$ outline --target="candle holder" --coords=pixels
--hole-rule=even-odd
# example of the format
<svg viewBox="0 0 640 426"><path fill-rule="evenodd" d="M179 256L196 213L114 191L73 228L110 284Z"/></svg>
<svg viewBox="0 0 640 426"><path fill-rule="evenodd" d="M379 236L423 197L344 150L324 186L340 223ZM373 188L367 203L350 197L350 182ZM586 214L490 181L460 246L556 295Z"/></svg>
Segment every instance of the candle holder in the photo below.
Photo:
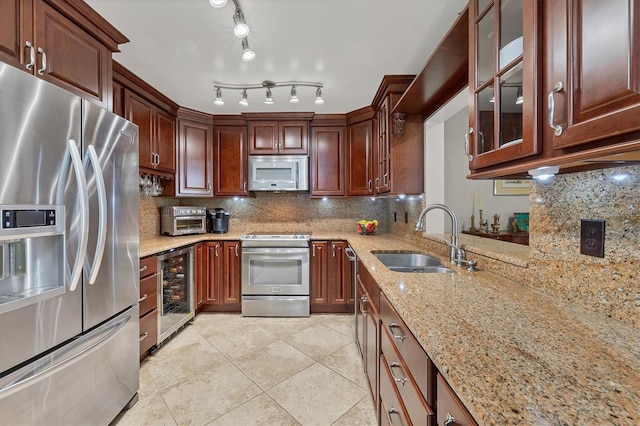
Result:
<svg viewBox="0 0 640 426"><path fill-rule="evenodd" d="M483 210L481 209L479 209L479 232L488 232L488 221L485 219L483 219Z"/></svg>
<svg viewBox="0 0 640 426"><path fill-rule="evenodd" d="M475 215L473 214L471 215L469 231L471 232L475 232L476 231L475 224Z"/></svg>

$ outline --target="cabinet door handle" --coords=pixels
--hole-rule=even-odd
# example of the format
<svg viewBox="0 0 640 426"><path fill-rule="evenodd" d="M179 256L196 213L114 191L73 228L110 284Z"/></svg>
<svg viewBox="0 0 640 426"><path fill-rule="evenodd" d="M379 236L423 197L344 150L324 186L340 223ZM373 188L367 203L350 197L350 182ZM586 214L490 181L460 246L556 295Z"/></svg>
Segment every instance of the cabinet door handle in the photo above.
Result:
<svg viewBox="0 0 640 426"><path fill-rule="evenodd" d="M468 161L472 161L474 156L470 154L469 137L469 136L473 134L473 129L471 126L468 131L465 134L465 153L468 157Z"/></svg>
<svg viewBox="0 0 640 426"><path fill-rule="evenodd" d="M238 257L239 257L239 244L236 244L235 247L235 256Z"/></svg>
<svg viewBox="0 0 640 426"><path fill-rule="evenodd" d="M371 193L372 191L372 180L368 180L367 185L368 192Z"/></svg>
<svg viewBox="0 0 640 426"><path fill-rule="evenodd" d="M401 341L401 342L407 337L404 335L396 335L393 330L393 328L397 328L400 329L400 328L395 322L391 322L388 327L391 333L394 338Z"/></svg>
<svg viewBox="0 0 640 426"><path fill-rule="evenodd" d="M360 300L360 311L363 315L367 315L367 312L365 306L364 308L364 304L368 302L368 298L366 296L362 296Z"/></svg>
<svg viewBox="0 0 640 426"><path fill-rule="evenodd" d="M144 266L140 268L139 267L139 272L144 272L147 268L148 270L148 266L146 265Z"/></svg>
<svg viewBox="0 0 640 426"><path fill-rule="evenodd" d="M379 178L377 177L375 178L376 186L375 184L376 190L379 190L380 188L378 182L379 184Z"/></svg>
<svg viewBox="0 0 640 426"><path fill-rule="evenodd" d="M26 69L29 70L33 69L36 60L35 55L35 50L33 45L30 41L26 41L25 44L26 47L29 48L29 58L30 62L25 65Z"/></svg>
<svg viewBox="0 0 640 426"><path fill-rule="evenodd" d="M554 123L555 108L555 104L554 95L559 92L563 90L564 86L562 82L560 81L555 84L553 89L549 92L548 99L548 123L550 127L554 130L554 136L560 136L564 130L562 126Z"/></svg>
<svg viewBox="0 0 640 426"><path fill-rule="evenodd" d="M37 50L40 55L41 53L41 68L37 70L38 75L44 75L45 72L47 68L47 59L46 54L42 48L40 47L39 46Z"/></svg>
<svg viewBox="0 0 640 426"><path fill-rule="evenodd" d="M144 334L139 337L139 340L140 342L147 338L149 333L147 332L144 333Z"/></svg>
<svg viewBox="0 0 640 426"><path fill-rule="evenodd" d="M211 187L212 187L211 181L210 180L207 184L207 188L210 192L211 191Z"/></svg>
<svg viewBox="0 0 640 426"><path fill-rule="evenodd" d="M393 368L400 368L401 370L401 366L396 362L392 362L389 366L390 371L394 381L404 386L405 382L409 380L408 379L403 377L396 377L393 371Z"/></svg>
<svg viewBox="0 0 640 426"><path fill-rule="evenodd" d="M389 174L385 173L383 175L382 183L383 181L383 186L387 186L388 184L388 175Z"/></svg>
<svg viewBox="0 0 640 426"><path fill-rule="evenodd" d="M140 298L139 299L139 303L140 303L147 299L148 295L146 294L145 294Z"/></svg>
<svg viewBox="0 0 640 426"><path fill-rule="evenodd" d="M446 417L443 423L443 426L451 426L457 423L456 422L456 421L454 417L453 418L449 412L448 414L447 412Z"/></svg>
<svg viewBox="0 0 640 426"><path fill-rule="evenodd" d="M246 180L243 184L243 192L246 193L247 191L247 184Z"/></svg>
<svg viewBox="0 0 640 426"><path fill-rule="evenodd" d="M219 256L219 252L218 250L219 248L219 244L216 244L215 247L215 257L218 257Z"/></svg>
<svg viewBox="0 0 640 426"><path fill-rule="evenodd" d="M336 258L334 257L336 257L336 249L335 244L332 243L332 257Z"/></svg>

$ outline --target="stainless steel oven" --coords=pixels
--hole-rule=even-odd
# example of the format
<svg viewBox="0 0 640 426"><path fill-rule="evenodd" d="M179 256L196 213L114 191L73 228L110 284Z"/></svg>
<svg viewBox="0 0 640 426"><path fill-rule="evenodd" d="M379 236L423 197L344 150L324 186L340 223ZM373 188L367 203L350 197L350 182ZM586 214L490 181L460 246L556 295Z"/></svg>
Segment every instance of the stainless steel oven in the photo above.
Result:
<svg viewBox="0 0 640 426"><path fill-rule="evenodd" d="M242 316L309 316L310 312L309 241L311 236L307 234L258 234L254 233L241 236L242 252Z"/></svg>

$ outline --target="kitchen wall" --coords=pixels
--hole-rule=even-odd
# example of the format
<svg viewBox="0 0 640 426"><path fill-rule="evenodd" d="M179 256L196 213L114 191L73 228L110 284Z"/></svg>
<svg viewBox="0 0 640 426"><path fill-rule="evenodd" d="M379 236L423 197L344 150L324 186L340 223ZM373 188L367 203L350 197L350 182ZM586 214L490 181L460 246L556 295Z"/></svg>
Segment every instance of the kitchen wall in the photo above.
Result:
<svg viewBox="0 0 640 426"><path fill-rule="evenodd" d="M355 223L361 219L378 219L380 232L388 232L389 226L387 215L389 199L347 198L310 199L308 193L256 193L255 196L244 198L188 198L140 197L140 211L141 219L140 235L142 239L159 235L159 207L167 205L180 205L203 206L210 208L223 208L230 212L230 229L242 230L240 232L271 232L303 230L328 231L355 231Z"/></svg>

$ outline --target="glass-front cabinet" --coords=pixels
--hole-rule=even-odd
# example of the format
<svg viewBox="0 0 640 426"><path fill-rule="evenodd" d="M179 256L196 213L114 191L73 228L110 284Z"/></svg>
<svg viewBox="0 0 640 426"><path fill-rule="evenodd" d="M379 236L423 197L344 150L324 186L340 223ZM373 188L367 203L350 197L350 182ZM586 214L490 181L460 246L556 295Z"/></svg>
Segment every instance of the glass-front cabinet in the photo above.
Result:
<svg viewBox="0 0 640 426"><path fill-rule="evenodd" d="M539 68L540 0L471 0L470 5L470 108L470 124L466 138L470 171L501 164L538 153L541 148L541 139L538 134L538 91L540 77Z"/></svg>

